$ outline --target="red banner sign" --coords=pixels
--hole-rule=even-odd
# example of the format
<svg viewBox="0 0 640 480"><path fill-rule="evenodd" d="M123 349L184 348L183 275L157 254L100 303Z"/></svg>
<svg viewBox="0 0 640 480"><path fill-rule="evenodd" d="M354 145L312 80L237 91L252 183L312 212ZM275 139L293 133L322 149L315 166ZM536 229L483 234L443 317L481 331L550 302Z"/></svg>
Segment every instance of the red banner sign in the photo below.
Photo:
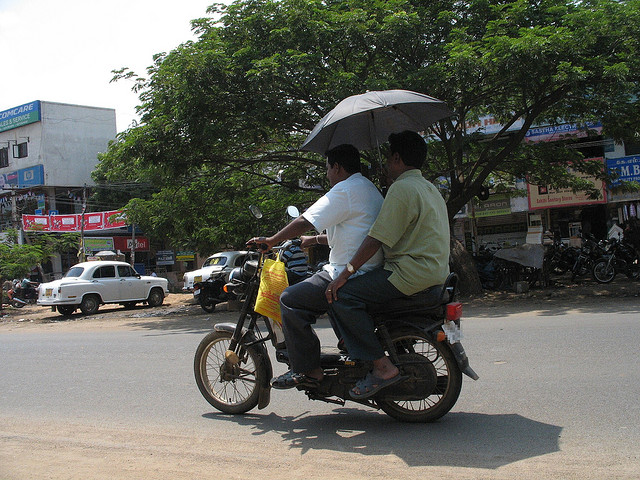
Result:
<svg viewBox="0 0 640 480"><path fill-rule="evenodd" d="M24 231L66 232L80 232L82 229L82 214L69 214L65 215L22 215L22 225ZM93 212L84 214L84 231L93 231L124 227L126 224L126 217L122 211L108 211L106 212Z"/></svg>
<svg viewBox="0 0 640 480"><path fill-rule="evenodd" d="M126 252L131 251L131 247L134 240L130 237L113 237L114 243L114 248L122 252ZM135 251L149 251L149 242L148 238L144 237L135 237Z"/></svg>

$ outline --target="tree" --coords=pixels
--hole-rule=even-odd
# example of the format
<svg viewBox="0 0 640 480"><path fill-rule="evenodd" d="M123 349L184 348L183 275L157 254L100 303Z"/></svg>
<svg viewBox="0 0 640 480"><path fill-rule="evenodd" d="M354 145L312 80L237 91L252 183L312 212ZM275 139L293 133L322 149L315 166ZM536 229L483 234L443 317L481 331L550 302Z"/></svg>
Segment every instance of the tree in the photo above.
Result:
<svg viewBox="0 0 640 480"><path fill-rule="evenodd" d="M296 151L308 132L342 98L368 90L402 88L426 93L446 101L457 116L439 123L427 132L433 138L426 176L449 178L447 205L451 217L480 192L489 176L510 178L527 176L534 182L589 190L590 185L566 172L569 161L573 169L606 178L601 166L585 160L564 141L542 146L522 142L529 127L545 123L602 121L605 133L617 139L640 134L638 108L638 29L640 21L639 1L594 0L590 1L556 0L437 0L429 2L394 0L239 0L228 6L211 6L211 17L193 21L199 40L185 43L168 54L158 54L145 79L124 68L113 79L133 79L140 96L141 124L121 134L101 159L99 174L106 180L116 179L133 166L138 180L153 178L159 190L174 190L178 184L186 188L203 179L231 178L236 173L255 180L237 182L238 188L251 192L266 188L271 193L276 185L292 191L309 191L309 185L326 187L322 157ZM466 125L489 113L504 127L498 135L467 134ZM185 233L177 223L168 219L165 227L175 238ZM199 210L201 218L216 221L207 215L208 201ZM139 204L131 203L128 208L135 213Z"/></svg>
<svg viewBox="0 0 640 480"><path fill-rule="evenodd" d="M25 278L34 267L47 260L56 252L64 252L77 247L78 241L78 234L53 235L47 234L27 235L27 244L21 244L17 243L17 233L14 229L6 232L5 240L0 241L0 286L5 280ZM2 294L0 289L0 300Z"/></svg>

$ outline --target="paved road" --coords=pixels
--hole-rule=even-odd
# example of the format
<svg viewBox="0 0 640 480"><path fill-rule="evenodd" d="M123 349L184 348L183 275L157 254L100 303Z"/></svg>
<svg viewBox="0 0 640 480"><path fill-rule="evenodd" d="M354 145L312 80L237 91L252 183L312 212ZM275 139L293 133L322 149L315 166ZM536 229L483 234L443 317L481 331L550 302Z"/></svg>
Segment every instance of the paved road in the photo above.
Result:
<svg viewBox="0 0 640 480"><path fill-rule="evenodd" d="M630 300L623 305L614 299L610 306L599 305L579 314L568 310L497 317L496 308L479 311L464 321L465 346L481 379L477 382L466 379L459 401L453 411L436 424L412 425L397 423L382 413L352 404L341 406L311 401L297 391L274 392L270 406L239 418L219 414L201 397L193 379L191 358L210 322L203 317L185 323L184 319L140 320L135 327L90 329L70 325L0 333L0 479L75 478L261 478L444 478L560 478L591 479L640 477L640 366L637 343L640 336L639 308ZM321 322L319 333L329 344L331 331ZM226 313L214 313L212 320L222 320Z"/></svg>

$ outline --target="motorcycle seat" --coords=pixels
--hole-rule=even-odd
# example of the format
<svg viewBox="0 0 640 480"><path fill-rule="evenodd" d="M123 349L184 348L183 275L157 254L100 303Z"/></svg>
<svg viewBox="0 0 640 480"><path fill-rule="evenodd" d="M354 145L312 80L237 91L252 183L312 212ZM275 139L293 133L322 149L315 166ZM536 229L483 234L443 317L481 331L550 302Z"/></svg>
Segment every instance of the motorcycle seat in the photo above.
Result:
<svg viewBox="0 0 640 480"><path fill-rule="evenodd" d="M371 315L375 316L383 314L386 315L401 315L405 313L416 313L429 312L439 307L450 300L447 292L444 292L444 298L442 298L443 290L444 285L436 285L410 296L401 297L382 304L374 304L369 306L367 310Z"/></svg>

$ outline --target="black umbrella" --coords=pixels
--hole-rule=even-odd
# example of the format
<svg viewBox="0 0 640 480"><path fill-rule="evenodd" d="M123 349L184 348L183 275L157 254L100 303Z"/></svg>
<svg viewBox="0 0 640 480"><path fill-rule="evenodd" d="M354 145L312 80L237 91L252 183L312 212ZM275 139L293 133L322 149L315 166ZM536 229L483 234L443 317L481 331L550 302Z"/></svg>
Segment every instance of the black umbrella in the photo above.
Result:
<svg viewBox="0 0 640 480"><path fill-rule="evenodd" d="M405 90L388 90L386 91L371 91L364 94L351 96L343 100L316 125L303 144L299 149L323 154L334 147L343 144L351 144L361 150L370 150L385 142L389 134L409 130L419 132L439 120L453 115L444 102L424 94Z"/></svg>

